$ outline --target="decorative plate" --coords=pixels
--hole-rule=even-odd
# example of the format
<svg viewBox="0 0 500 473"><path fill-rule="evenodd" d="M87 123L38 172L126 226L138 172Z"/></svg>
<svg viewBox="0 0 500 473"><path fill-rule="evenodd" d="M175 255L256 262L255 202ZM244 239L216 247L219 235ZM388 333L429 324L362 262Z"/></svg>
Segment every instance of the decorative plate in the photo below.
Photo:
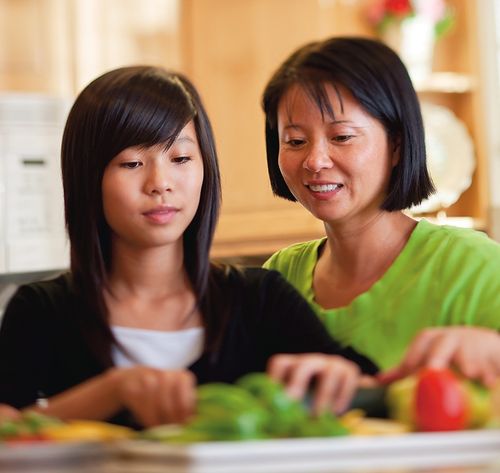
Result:
<svg viewBox="0 0 500 473"><path fill-rule="evenodd" d="M436 211L445 209L457 201L461 194L470 186L475 166L475 160L473 142L464 124L453 113L450 109L442 106L422 101L421 106L426 137L427 160L429 171L435 185L437 192L417 206L411 208L410 212L415 214Z"/></svg>

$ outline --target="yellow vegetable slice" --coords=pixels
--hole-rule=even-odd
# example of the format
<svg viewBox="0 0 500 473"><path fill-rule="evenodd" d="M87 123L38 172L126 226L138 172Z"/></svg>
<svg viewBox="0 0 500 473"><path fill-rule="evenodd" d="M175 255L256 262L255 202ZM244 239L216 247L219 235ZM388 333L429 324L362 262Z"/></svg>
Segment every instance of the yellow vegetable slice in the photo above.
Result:
<svg viewBox="0 0 500 473"><path fill-rule="evenodd" d="M104 422L85 420L74 420L62 425L50 426L46 427L42 431L49 439L59 441L107 441L131 438L135 435L134 431L126 427L116 425Z"/></svg>

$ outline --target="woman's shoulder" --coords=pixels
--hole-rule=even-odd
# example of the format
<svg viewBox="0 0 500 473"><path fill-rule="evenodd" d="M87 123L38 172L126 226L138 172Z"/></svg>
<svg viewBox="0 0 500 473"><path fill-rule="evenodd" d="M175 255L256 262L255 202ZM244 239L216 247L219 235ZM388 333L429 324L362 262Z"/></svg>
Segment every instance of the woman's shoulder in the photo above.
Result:
<svg viewBox="0 0 500 473"><path fill-rule="evenodd" d="M425 242L427 246L433 246L437 249L440 248L445 252L452 252L456 254L470 255L479 258L491 258L495 259L500 258L500 244L490 238L483 232L468 228L464 228L447 225L439 225L431 223L426 220L421 220L417 226L418 231L417 240Z"/></svg>
<svg viewBox="0 0 500 473"><path fill-rule="evenodd" d="M318 249L324 242L326 238L319 239L293 244L276 252L264 263L263 267L269 269L275 269L283 273L287 269L291 266L306 264L311 262L315 264L318 253Z"/></svg>

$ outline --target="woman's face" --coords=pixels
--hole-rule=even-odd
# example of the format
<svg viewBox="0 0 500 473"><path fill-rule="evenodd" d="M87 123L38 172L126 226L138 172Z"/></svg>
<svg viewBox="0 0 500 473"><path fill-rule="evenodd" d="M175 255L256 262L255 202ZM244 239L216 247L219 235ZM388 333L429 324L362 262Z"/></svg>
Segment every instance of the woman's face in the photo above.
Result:
<svg viewBox="0 0 500 473"><path fill-rule="evenodd" d="M326 84L325 88L334 113L334 117L320 111L304 89L298 85L292 86L283 96L278 106L279 168L290 190L299 202L316 217L328 223L352 223L357 222L361 224L378 212L385 198L392 169L397 163L397 153L393 152L383 125L365 111L348 90L341 86L337 88L342 98L342 106L333 85Z"/></svg>
<svg viewBox="0 0 500 473"><path fill-rule="evenodd" d="M131 147L122 151L111 160L105 169L102 182L103 209L106 220L111 229L113 243L119 242L138 248L147 248L168 245L179 241L197 211L203 180L203 162L194 125L191 120L182 130L170 148L166 150L160 145L147 148Z"/></svg>

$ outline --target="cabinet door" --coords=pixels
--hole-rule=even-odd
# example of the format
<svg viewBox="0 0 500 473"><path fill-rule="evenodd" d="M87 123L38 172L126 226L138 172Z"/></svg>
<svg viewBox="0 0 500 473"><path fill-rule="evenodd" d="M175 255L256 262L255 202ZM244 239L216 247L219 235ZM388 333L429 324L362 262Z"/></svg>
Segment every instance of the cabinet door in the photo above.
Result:
<svg viewBox="0 0 500 473"><path fill-rule="evenodd" d="M45 92L57 94L69 94L73 92L72 71L70 60L70 31L69 10L71 2L66 0L0 0L0 69L0 90L9 91L28 91Z"/></svg>
<svg viewBox="0 0 500 473"><path fill-rule="evenodd" d="M277 198L272 195L267 175L264 132L264 117L260 105L263 88L277 66L296 48L308 42L326 37L350 24L351 33L362 27L359 17L359 11L341 2L319 2L315 0L248 0L236 2L232 0L185 0L183 4L183 53L185 70L200 90L213 123L217 141L223 181L223 209L214 244L214 255L269 253L287 244L319 236L323 233L323 226L298 205Z"/></svg>
<svg viewBox="0 0 500 473"><path fill-rule="evenodd" d="M73 2L72 19L74 26L72 38L75 58L75 85L77 91L103 72L122 66L137 64L153 64L179 70L181 64L179 34L179 15L181 0L70 0Z"/></svg>

